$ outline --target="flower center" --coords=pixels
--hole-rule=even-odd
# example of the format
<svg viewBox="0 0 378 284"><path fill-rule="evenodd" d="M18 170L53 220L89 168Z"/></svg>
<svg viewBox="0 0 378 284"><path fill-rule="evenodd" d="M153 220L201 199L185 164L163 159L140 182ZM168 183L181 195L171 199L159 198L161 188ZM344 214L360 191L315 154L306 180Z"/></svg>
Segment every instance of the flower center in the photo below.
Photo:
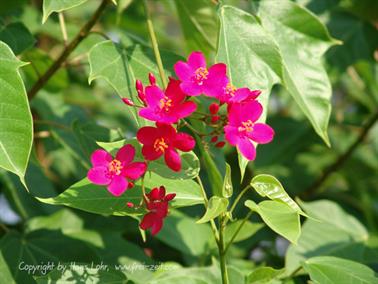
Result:
<svg viewBox="0 0 378 284"><path fill-rule="evenodd" d="M111 161L108 166L109 173L112 175L120 175L123 168L121 161L115 159Z"/></svg>
<svg viewBox="0 0 378 284"><path fill-rule="evenodd" d="M229 82L225 88L225 94L231 97L233 97L234 96L237 89L235 86L230 83Z"/></svg>
<svg viewBox="0 0 378 284"><path fill-rule="evenodd" d="M164 98L160 99L160 109L164 109L166 112L169 111L172 106L172 100L165 96Z"/></svg>
<svg viewBox="0 0 378 284"><path fill-rule="evenodd" d="M195 72L194 78L198 85L203 85L203 83L207 78L209 73L207 69L204 67L199 67Z"/></svg>
<svg viewBox="0 0 378 284"><path fill-rule="evenodd" d="M168 144L166 143L164 138L159 138L155 140L154 145L153 145L156 152L163 152L168 148Z"/></svg>
<svg viewBox="0 0 378 284"><path fill-rule="evenodd" d="M253 128L254 124L251 120L247 120L247 121L242 122L242 126L239 126L238 131L241 132L249 132L253 131Z"/></svg>

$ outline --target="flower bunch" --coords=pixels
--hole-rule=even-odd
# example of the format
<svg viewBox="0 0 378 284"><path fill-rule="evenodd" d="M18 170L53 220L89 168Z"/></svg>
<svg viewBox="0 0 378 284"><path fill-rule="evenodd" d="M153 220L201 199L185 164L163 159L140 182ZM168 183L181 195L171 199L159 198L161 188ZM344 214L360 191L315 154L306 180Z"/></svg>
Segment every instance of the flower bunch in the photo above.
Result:
<svg viewBox="0 0 378 284"><path fill-rule="evenodd" d="M155 126L148 126L142 127L137 131L136 138L142 146L141 153L145 161L133 162L135 155L135 148L129 144L122 147L114 158L104 150L96 150L92 155L91 159L93 167L88 173L88 178L93 184L106 185L111 194L119 196L128 189L133 187L133 182L144 176L149 162L163 157L166 164L172 171L179 172L181 168L181 159L179 151L186 152L193 150L195 146L195 139L190 135L178 130L183 126L189 126L185 119L192 116L202 121L212 128L211 133L200 133L193 128L189 128L205 142L205 137L210 136L210 142L219 148L223 147L227 141L230 145L235 146L244 157L249 160L254 160L256 155L255 143L263 144L268 143L273 139L274 133L273 129L266 124L257 122L263 113L263 106L257 101L260 91L246 88L236 88L231 82L227 75L227 66L221 62L208 67L204 55L200 52L194 52L189 55L187 62L179 61L173 66L178 79L170 78L167 87L163 89L159 87L153 74L149 74L150 85L144 87L140 80L136 80L136 89L141 106L126 98L122 101L129 106L139 107L138 116L155 123ZM152 234L156 234L160 231L164 219L168 213L168 202L174 198L175 194L166 194L164 186L160 186L143 195L143 203L148 213L144 216L140 226L144 230L151 229ZM203 95L213 100L208 109L208 113L198 112L194 97ZM220 111L224 105L225 113ZM134 207L129 202L128 207Z"/></svg>

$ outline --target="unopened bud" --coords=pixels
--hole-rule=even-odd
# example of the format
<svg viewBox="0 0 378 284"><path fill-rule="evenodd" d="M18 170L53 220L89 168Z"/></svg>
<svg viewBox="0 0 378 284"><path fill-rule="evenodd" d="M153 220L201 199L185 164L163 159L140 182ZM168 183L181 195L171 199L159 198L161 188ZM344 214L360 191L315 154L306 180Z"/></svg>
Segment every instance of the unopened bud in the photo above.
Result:
<svg viewBox="0 0 378 284"><path fill-rule="evenodd" d="M144 90L144 87L141 81L140 80L136 80L136 89L138 92L142 92L143 94Z"/></svg>
<svg viewBox="0 0 378 284"><path fill-rule="evenodd" d="M219 143L215 144L215 147L219 148L223 148L225 146L225 142L224 141L220 141L222 142L217 142Z"/></svg>
<svg viewBox="0 0 378 284"><path fill-rule="evenodd" d="M149 73L148 75L150 84L152 85L156 85L156 79L153 73Z"/></svg>
<svg viewBox="0 0 378 284"><path fill-rule="evenodd" d="M215 115L211 117L211 121L212 123L216 123L220 118L220 116L216 115Z"/></svg>
<svg viewBox="0 0 378 284"><path fill-rule="evenodd" d="M209 109L210 113L214 115L215 114L219 111L219 104L215 103L211 103L213 104L210 104Z"/></svg>
<svg viewBox="0 0 378 284"><path fill-rule="evenodd" d="M134 204L132 202L128 202L126 203L127 207L132 208L134 207Z"/></svg>
<svg viewBox="0 0 378 284"><path fill-rule="evenodd" d="M217 142L218 138L218 136L213 136L211 139L212 144L213 143Z"/></svg>
<svg viewBox="0 0 378 284"><path fill-rule="evenodd" d="M134 183L133 182L129 182L128 185L128 189L132 188L133 186L134 188Z"/></svg>
<svg viewBox="0 0 378 284"><path fill-rule="evenodd" d="M122 100L125 104L130 106L134 106L134 104L130 99L126 98L122 98Z"/></svg>

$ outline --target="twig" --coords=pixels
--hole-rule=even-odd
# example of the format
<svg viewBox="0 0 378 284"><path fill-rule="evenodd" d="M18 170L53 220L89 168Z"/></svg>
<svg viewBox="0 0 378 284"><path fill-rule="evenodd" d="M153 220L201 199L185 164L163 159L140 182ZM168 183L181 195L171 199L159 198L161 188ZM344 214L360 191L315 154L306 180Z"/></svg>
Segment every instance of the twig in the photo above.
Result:
<svg viewBox="0 0 378 284"><path fill-rule="evenodd" d="M301 195L302 198L308 198L315 194L330 175L336 171L343 166L343 165L348 159L359 145L363 142L367 135L369 131L378 120L378 109L365 125L359 135L356 139L353 144L351 144L349 148L341 155L338 158L333 164L326 168L319 178L314 181Z"/></svg>
<svg viewBox="0 0 378 284"><path fill-rule="evenodd" d="M63 12L59 12L58 14L59 18L59 22L62 33L64 44L66 47L67 45L68 39L66 27L64 17Z"/></svg>
<svg viewBox="0 0 378 284"><path fill-rule="evenodd" d="M101 4L92 16L70 43L67 45L56 60L46 72L42 75L28 92L28 97L30 101L37 93L47 82L55 73L61 66L67 58L79 44L83 39L87 37L90 31L95 24L98 20L105 9L110 0L102 0Z"/></svg>

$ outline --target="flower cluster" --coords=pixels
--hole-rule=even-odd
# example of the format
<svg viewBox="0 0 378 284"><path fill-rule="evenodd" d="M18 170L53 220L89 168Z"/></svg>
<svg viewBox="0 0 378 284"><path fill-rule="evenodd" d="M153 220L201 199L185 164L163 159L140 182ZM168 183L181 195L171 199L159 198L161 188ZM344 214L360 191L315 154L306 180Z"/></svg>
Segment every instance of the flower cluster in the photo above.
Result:
<svg viewBox="0 0 378 284"><path fill-rule="evenodd" d="M273 129L266 124L257 122L263 113L263 106L257 101L260 91L246 88L236 88L231 82L227 75L227 66L221 62L208 67L204 55L200 52L194 52L189 55L187 62L179 61L173 66L178 79L169 78L168 86L164 89L159 87L153 74L149 74L150 85L144 86L140 80L136 80L136 89L141 106L124 97L123 102L127 105L140 108L138 113L140 117L155 123L155 126L146 126L139 129L136 136L138 142L142 145L141 154L145 160L141 162L133 162L135 155L135 148L129 144L122 147L114 158L104 150L96 150L92 155L91 159L93 167L88 173L88 178L93 184L106 185L111 194L119 196L129 188L133 187L134 181L144 176L149 161L153 161L163 157L167 166L172 170L178 173L181 169L181 161L180 152L187 152L193 150L195 146L195 139L187 133L177 131L181 126L188 126L186 118L192 115L212 128L211 133L199 133L196 129L191 128L192 132L197 135L206 144L205 137L210 136L210 142L219 148L223 147L227 141L230 145L235 146L244 157L249 160L254 160L256 155L255 144L263 144L268 143L273 139L274 133ZM174 198L175 194L166 195L164 185L143 194L143 204L148 212L144 217L140 225L143 230L151 229L153 235L159 232L168 213L168 202ZM194 97L204 95L213 101L208 108L208 113L198 112ZM128 202L127 207L135 207L132 203Z"/></svg>

